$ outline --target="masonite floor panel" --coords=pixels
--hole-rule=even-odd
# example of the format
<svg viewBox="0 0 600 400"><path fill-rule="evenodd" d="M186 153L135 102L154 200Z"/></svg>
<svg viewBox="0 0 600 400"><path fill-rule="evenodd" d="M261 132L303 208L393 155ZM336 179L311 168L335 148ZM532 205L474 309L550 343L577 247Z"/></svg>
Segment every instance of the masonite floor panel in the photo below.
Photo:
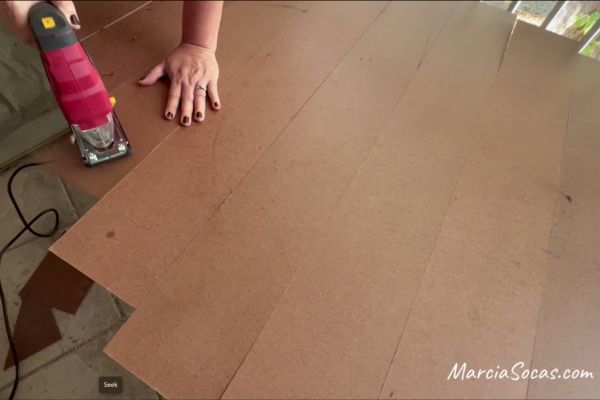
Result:
<svg viewBox="0 0 600 400"><path fill-rule="evenodd" d="M182 3L178 1L154 1L133 14L103 30L84 42L85 48L91 55L107 86L111 90L126 82L135 82L159 62L179 43L181 36ZM245 4L231 3L229 7L224 8L218 43L218 59L220 66L220 83L224 83L240 70L240 65L245 65L256 55L257 51L273 39L285 26L289 16L305 12L312 3L303 1L292 1L287 3L288 7L277 7L281 2L252 1ZM251 26L256 32L249 31ZM263 23L271 25L262 27ZM157 113L162 115L160 108Z"/></svg>
<svg viewBox="0 0 600 400"><path fill-rule="evenodd" d="M209 115L205 123L181 130L165 139L158 148L120 182L111 192L52 247L51 251L130 304L136 306L181 252L190 239L217 209L295 115L384 7L382 3L319 3L304 12L286 7L273 8L293 11L296 18L289 20L285 32L273 41L221 91L222 102L227 111ZM331 18L340 18L340 23L331 24Z"/></svg>
<svg viewBox="0 0 600 400"><path fill-rule="evenodd" d="M93 58L111 94L117 98L116 110L134 150L130 157L90 169L84 166L78 157L77 149L70 143L67 135L51 143L35 155L42 160L56 160L49 167L56 173L85 192L100 198L118 182L165 138L179 127L178 121L166 121L163 117L164 104L168 86L166 82L147 88L137 86L136 81L177 45L180 38L181 4L177 2L154 2L130 16L86 40L84 45ZM309 2L291 2L289 7L277 7L273 4L261 2L237 2L225 8L219 42L218 56L220 67L220 89L224 88L229 80L238 72L270 42L273 36L282 31L290 19L307 9ZM170 28L157 30L156 26L170 26ZM208 118L213 118L210 112Z"/></svg>
<svg viewBox="0 0 600 400"><path fill-rule="evenodd" d="M97 33L84 41L83 46L90 55L104 82L110 92L121 84L130 81L136 81L142 77L148 68L152 67L156 64L172 49L178 44L181 37L181 23L182 1L172 1L166 2L156 1L144 6L139 10Z"/></svg>
<svg viewBox="0 0 600 400"><path fill-rule="evenodd" d="M492 86L514 23L514 16L476 3L463 3L454 12L426 57L391 118L387 121L370 153L325 224L324 233L300 261L300 269L225 393L225 398L315 398L378 398L417 287L417 283L427 264L476 128L476 123L483 102Z"/></svg>
<svg viewBox="0 0 600 400"><path fill-rule="evenodd" d="M81 24L81 29L77 31L77 35L81 40L87 38L91 35L96 33L109 24L113 23L118 19L134 11L138 8L146 3L145 1L120 1L108 0L104 1L86 0L82 1L80 0L74 2L77 10L77 14Z"/></svg>
<svg viewBox="0 0 600 400"><path fill-rule="evenodd" d="M394 108L418 66L427 45L427 32L434 40L454 5L448 3L438 4L392 3L374 23L234 192L201 232L193 240L174 265L114 339L106 352L169 398L211 398L220 396L252 345L291 279L326 220L374 142L380 127ZM411 31L421 33L422 41L405 40L387 41L389 37L401 37ZM332 9L328 19L341 13L341 9ZM155 352L146 352L145 348L155 348ZM154 328L148 335L148 324Z"/></svg>
<svg viewBox="0 0 600 400"><path fill-rule="evenodd" d="M128 2L114 1L108 1L108 7L102 1L97 5L86 1L84 5L79 6L84 17L91 18L91 25L96 33L85 37L79 34L80 39L84 39L82 45L89 54L103 79L105 86L111 92L123 83L141 78L146 71L157 63L173 48L178 44L181 36L181 24L182 2L178 1L163 2L159 1L149 3L141 2L134 7L128 6ZM138 10L130 15L123 17L127 13L117 16L117 9L123 11L127 10L132 11L141 6ZM110 26L103 28L103 23L110 18ZM157 30L157 26L167 26L171 28Z"/></svg>
<svg viewBox="0 0 600 400"><path fill-rule="evenodd" d="M467 369L511 369L514 363L523 361L526 368L530 363L545 271L547 250L558 191L561 159L576 55L576 43L523 23L518 23L510 42L496 82L486 103L472 150L460 178L429 264L424 275L380 398L524 398L528 380L514 381L510 379L447 380L453 366L465 362Z"/></svg>
<svg viewBox="0 0 600 400"><path fill-rule="evenodd" d="M583 369L593 373L594 379L558 380L529 380L528 398L550 399L584 398L593 399L600 398L600 347L597 342L600 329L600 301L598 286L600 282L600 248L598 244L600 221L600 161L598 154L600 142L600 64L595 60L581 57L577 75L577 86L572 98L564 152L560 190L552 235L547 258L549 266L544 291L533 356L533 368L551 370L558 367L560 375L566 369Z"/></svg>

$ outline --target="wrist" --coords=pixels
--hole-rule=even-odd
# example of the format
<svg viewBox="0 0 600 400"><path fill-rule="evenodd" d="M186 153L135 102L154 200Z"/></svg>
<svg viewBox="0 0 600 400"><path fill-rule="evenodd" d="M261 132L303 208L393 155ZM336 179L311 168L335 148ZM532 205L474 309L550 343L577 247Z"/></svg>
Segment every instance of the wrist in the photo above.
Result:
<svg viewBox="0 0 600 400"><path fill-rule="evenodd" d="M181 47L188 48L192 50L204 53L214 55L216 52L216 46L214 47L215 48L202 45L189 40L183 39L182 40L180 44Z"/></svg>

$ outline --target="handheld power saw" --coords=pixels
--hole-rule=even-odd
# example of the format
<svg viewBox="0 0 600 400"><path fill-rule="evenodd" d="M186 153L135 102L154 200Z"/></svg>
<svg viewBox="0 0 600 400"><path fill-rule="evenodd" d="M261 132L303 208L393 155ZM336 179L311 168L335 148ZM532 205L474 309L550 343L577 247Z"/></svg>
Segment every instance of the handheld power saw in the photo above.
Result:
<svg viewBox="0 0 600 400"><path fill-rule="evenodd" d="M115 100L109 96L102 80L91 60L81 46L76 36L62 12L48 2L41 2L34 5L29 11L29 23L40 51L43 64L52 90L74 136L84 164L90 167L110 160L128 155L131 150L128 140L118 119L113 110Z"/></svg>

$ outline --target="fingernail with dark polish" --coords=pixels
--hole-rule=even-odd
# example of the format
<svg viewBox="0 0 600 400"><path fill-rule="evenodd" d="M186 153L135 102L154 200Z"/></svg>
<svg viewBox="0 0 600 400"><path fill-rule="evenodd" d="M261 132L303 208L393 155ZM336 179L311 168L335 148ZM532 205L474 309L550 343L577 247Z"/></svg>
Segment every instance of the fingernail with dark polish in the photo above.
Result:
<svg viewBox="0 0 600 400"><path fill-rule="evenodd" d="M173 113L171 112L167 112L166 116L169 120L173 118Z"/></svg>
<svg viewBox="0 0 600 400"><path fill-rule="evenodd" d="M186 115L183 119L183 124L188 125L190 121L189 117L187 116Z"/></svg>
<svg viewBox="0 0 600 400"><path fill-rule="evenodd" d="M196 111L196 118L199 120L203 119L202 118L202 113L198 111L197 113Z"/></svg>
<svg viewBox="0 0 600 400"><path fill-rule="evenodd" d="M76 25L80 25L80 23L77 16L74 14L70 16L70 20L72 24Z"/></svg>
<svg viewBox="0 0 600 400"><path fill-rule="evenodd" d="M219 108L220 106L218 102L215 102L214 105L215 108Z"/></svg>

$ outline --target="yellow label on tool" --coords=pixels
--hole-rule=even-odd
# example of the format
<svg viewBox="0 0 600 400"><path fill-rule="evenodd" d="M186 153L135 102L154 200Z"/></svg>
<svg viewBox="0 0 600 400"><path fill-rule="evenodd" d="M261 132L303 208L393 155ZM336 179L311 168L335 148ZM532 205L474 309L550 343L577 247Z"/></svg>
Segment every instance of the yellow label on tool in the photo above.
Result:
<svg viewBox="0 0 600 400"><path fill-rule="evenodd" d="M56 25L54 18L50 16L46 17L42 17L41 21L45 29L51 29L55 27Z"/></svg>

